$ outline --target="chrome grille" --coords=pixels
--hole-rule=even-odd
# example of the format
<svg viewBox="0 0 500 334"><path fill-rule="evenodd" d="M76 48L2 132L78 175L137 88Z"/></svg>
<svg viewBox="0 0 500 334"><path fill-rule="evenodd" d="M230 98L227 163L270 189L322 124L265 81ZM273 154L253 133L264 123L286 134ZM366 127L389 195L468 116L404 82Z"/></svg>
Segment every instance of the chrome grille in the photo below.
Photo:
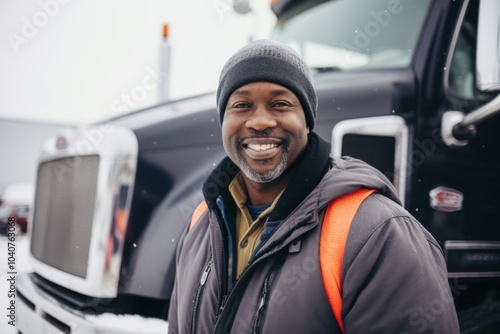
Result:
<svg viewBox="0 0 500 334"><path fill-rule="evenodd" d="M49 265L65 272L86 279L96 195L98 170L99 166L99 155L86 156L70 157L43 163L39 165L36 190L35 205L33 217L31 245L31 251L34 257Z"/></svg>

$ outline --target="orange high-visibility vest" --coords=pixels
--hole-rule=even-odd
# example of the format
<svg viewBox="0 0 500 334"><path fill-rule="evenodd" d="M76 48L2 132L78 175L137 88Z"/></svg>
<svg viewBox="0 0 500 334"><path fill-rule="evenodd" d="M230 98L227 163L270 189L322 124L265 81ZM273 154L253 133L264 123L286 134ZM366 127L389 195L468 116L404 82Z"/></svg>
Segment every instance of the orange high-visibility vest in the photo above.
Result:
<svg viewBox="0 0 500 334"><path fill-rule="evenodd" d="M376 190L361 188L353 192L337 198L328 205L323 222L320 239L320 247L319 254L321 273L328 299L336 319L343 333L344 329L342 317L342 269L343 257L348 234L353 219L362 201ZM206 211L208 207L205 200L198 205L193 214L189 225L188 232L194 226L202 214Z"/></svg>

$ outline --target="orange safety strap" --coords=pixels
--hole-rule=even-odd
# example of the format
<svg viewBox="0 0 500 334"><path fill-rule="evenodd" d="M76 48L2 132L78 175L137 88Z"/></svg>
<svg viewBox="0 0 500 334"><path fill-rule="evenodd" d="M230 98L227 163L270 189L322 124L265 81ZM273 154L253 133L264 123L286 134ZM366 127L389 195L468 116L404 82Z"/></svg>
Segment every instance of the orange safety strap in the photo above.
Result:
<svg viewBox="0 0 500 334"><path fill-rule="evenodd" d="M320 243L320 264L323 281L327 295L329 301L336 319L343 333L344 329L341 313L342 313L342 266L346 242L352 221L359 207L363 200L375 191L374 189L359 188L360 189L336 199L329 204L326 211L321 232Z"/></svg>
<svg viewBox="0 0 500 334"><path fill-rule="evenodd" d="M188 229L188 231L190 231L199 219L204 212L208 209L208 206L206 202L204 201L202 201L197 207L193 213L193 215L192 215Z"/></svg>

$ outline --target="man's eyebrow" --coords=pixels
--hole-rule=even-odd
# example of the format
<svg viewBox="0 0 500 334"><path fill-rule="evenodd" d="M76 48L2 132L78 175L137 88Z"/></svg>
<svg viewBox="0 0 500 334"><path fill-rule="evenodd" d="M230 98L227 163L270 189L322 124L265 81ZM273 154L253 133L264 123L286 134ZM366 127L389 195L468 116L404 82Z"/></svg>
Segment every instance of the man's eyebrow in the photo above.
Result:
<svg viewBox="0 0 500 334"><path fill-rule="evenodd" d="M275 96L286 95L290 94L290 91L289 90L281 89L275 89L270 92L271 95Z"/></svg>
<svg viewBox="0 0 500 334"><path fill-rule="evenodd" d="M245 96L250 95L250 92L246 90L241 89L243 90L238 90L234 91L232 95Z"/></svg>
<svg viewBox="0 0 500 334"><path fill-rule="evenodd" d="M270 90L270 94L274 96L285 95L289 94L290 92L290 91L283 89L276 89L271 91ZM243 96L247 96L251 94L248 90L242 89L241 90L237 90L233 92L233 95Z"/></svg>

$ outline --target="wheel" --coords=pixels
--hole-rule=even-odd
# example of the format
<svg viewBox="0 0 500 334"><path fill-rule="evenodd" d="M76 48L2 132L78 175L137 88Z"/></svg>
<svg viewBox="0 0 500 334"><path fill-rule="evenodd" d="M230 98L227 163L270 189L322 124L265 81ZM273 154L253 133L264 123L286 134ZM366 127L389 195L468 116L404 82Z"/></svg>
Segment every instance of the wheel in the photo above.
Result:
<svg viewBox="0 0 500 334"><path fill-rule="evenodd" d="M462 334L493 334L500 333L500 302L494 302L477 306L462 312L458 314L460 329Z"/></svg>

